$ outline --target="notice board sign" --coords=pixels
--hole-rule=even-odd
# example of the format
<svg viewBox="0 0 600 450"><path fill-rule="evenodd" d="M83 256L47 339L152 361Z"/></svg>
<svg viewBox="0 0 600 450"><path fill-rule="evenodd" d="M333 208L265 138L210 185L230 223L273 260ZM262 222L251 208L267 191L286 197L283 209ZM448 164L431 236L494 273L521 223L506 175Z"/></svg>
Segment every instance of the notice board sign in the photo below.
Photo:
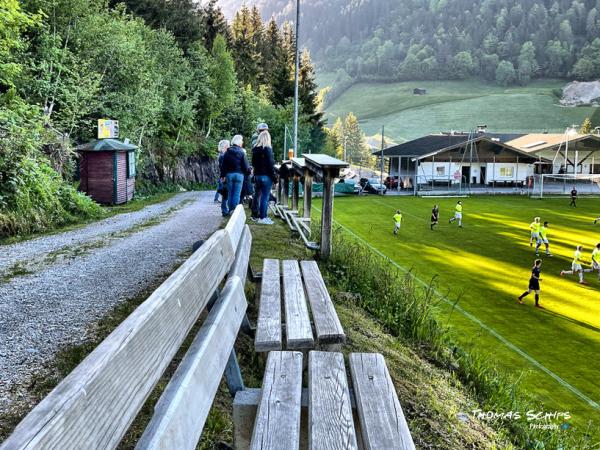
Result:
<svg viewBox="0 0 600 450"><path fill-rule="evenodd" d="M115 139L119 137L119 126L117 120L103 119L98 119L98 139Z"/></svg>

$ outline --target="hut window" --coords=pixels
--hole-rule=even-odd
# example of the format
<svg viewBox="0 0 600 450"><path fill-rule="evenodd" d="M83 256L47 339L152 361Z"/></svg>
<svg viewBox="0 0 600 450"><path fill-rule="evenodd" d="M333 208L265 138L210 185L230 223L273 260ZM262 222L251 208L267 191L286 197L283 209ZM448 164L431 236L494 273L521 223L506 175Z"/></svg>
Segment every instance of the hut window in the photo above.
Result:
<svg viewBox="0 0 600 450"><path fill-rule="evenodd" d="M437 166L436 168L436 172L437 176L445 176L445 167L443 166Z"/></svg>
<svg viewBox="0 0 600 450"><path fill-rule="evenodd" d="M514 168L512 167L504 167L500 168L500 176L503 177L513 177L514 173Z"/></svg>
<svg viewBox="0 0 600 450"><path fill-rule="evenodd" d="M135 176L136 175L135 156L135 151L131 151L127 153L127 177L130 178Z"/></svg>

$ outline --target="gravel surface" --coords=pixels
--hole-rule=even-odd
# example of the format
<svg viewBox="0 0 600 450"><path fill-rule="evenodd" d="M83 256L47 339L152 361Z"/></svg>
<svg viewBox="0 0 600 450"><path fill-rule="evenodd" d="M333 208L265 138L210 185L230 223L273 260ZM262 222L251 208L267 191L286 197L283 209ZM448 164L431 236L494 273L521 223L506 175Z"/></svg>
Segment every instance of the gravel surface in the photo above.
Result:
<svg viewBox="0 0 600 450"><path fill-rule="evenodd" d="M212 203L214 192L189 192L180 194L163 203L150 206L140 211L116 216L73 231L43 237L18 244L0 247L0 276L4 270L4 279L0 279L0 417L15 402L26 396L25 387L28 380L51 360L53 355L64 345L84 342L91 325L103 317L119 303L136 296L150 286L154 280L169 273L180 263L195 241L207 238L220 226L222 218L219 209ZM28 269L21 275L6 276L7 271L16 264Z"/></svg>

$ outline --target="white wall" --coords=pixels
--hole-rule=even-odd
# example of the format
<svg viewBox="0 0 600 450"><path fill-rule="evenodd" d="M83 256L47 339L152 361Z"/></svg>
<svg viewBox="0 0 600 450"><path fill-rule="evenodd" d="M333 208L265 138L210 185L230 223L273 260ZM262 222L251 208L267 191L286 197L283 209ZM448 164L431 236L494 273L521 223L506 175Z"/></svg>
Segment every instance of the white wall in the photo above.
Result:
<svg viewBox="0 0 600 450"><path fill-rule="evenodd" d="M524 163L518 163L481 163L465 164L463 165L472 167L470 173L471 178L476 177L476 183L482 182L481 175L481 167L485 167L486 171L486 182L490 183L493 181L525 181L526 177L531 174L532 166ZM421 162L418 171L418 181L421 185L432 181L447 182L449 178L452 184L459 183L462 176L462 168L463 164L457 163L441 162ZM502 168L512 168L512 175L508 176ZM438 172L438 168L443 171L443 176Z"/></svg>
<svg viewBox="0 0 600 450"><path fill-rule="evenodd" d="M533 167L528 164L520 163L487 163L487 173L488 183L494 181L525 181L527 177L532 174ZM510 176L503 175L503 168L512 168L513 174Z"/></svg>

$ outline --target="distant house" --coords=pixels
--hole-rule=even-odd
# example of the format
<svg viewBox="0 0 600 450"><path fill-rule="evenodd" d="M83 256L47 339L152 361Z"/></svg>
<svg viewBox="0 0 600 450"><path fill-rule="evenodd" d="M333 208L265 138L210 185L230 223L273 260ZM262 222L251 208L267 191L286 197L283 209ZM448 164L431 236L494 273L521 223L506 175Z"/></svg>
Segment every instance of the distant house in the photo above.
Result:
<svg viewBox="0 0 600 450"><path fill-rule="evenodd" d="M474 185L487 186L492 185L511 186L522 185L533 172L535 165L540 162L540 157L511 146L506 143L524 135L481 133L471 135L464 133L447 133L427 136L388 148L383 152L388 164L390 176L401 181L400 185L414 189L415 193L424 186L445 185L449 187L455 185ZM377 157L381 152L373 152Z"/></svg>
<svg viewBox="0 0 600 450"><path fill-rule="evenodd" d="M427 94L427 90L423 88L414 88L413 90L413 94L416 95L423 95Z"/></svg>

